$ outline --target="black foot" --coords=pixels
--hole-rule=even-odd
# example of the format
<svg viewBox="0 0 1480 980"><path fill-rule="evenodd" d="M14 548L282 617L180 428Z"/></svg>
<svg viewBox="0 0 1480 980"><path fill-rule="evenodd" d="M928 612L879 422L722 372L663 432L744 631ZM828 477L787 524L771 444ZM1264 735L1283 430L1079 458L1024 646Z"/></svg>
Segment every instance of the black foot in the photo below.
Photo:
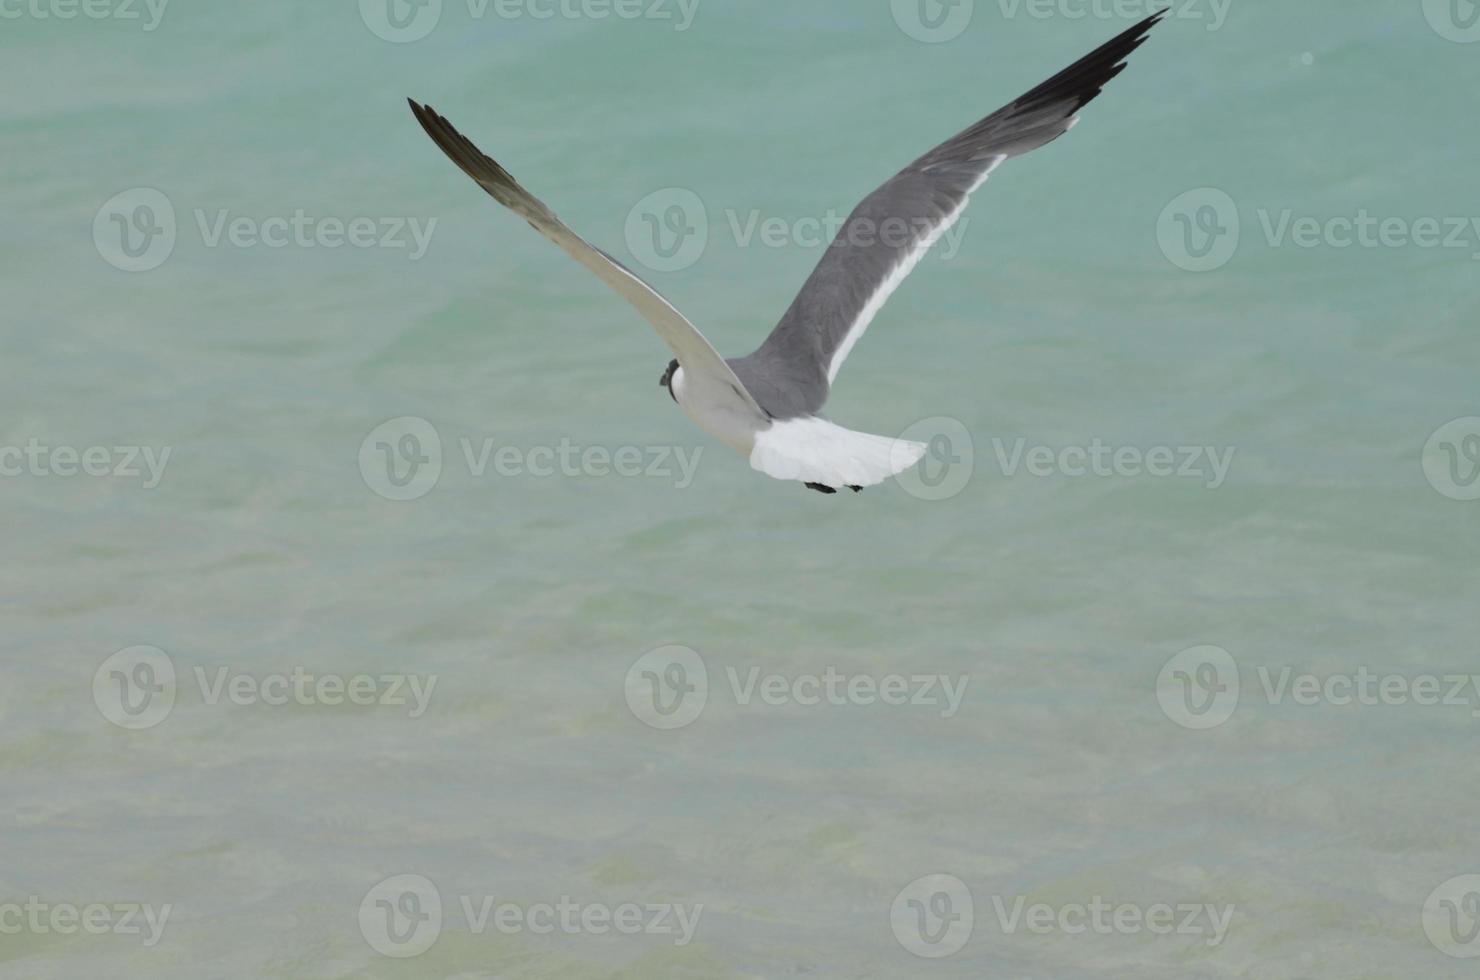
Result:
<svg viewBox="0 0 1480 980"><path fill-rule="evenodd" d="M863 487L855 485L848 485L848 489L849 489L856 493L861 492Z"/></svg>
<svg viewBox="0 0 1480 980"><path fill-rule="evenodd" d="M809 483L804 484L809 488L818 492L831 495L836 493L838 491L834 488L817 483Z"/></svg>

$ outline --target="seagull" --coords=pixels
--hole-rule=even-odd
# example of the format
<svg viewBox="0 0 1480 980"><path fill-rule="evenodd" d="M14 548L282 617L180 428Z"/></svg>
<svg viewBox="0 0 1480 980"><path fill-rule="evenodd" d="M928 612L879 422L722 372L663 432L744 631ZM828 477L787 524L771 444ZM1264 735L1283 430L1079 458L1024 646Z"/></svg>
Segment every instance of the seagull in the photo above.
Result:
<svg viewBox="0 0 1480 980"><path fill-rule="evenodd" d="M690 321L628 267L566 226L551 210L430 107L407 100L420 125L451 160L499 203L511 210L636 307L675 355L659 381L684 413L706 433L748 458L752 468L778 480L799 482L826 495L877 485L914 466L926 452L925 444L848 430L819 415L843 362L885 303L940 237L960 218L972 195L1003 162L1051 142L1073 128L1080 110L1125 68L1125 61L1166 13L1164 9L1133 26L1077 62L918 158L865 198L851 214L781 320L757 350L745 357L724 359Z"/></svg>

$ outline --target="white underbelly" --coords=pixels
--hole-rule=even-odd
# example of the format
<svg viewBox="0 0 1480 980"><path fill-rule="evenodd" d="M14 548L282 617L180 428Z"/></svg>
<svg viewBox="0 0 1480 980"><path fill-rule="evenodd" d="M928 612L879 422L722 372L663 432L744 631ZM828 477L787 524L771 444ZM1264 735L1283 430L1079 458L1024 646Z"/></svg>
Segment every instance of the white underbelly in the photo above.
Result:
<svg viewBox="0 0 1480 980"><path fill-rule="evenodd" d="M710 435L745 456L749 456L754 446L756 433L769 425L768 420L759 417L749 405L726 384L704 378L697 384L690 384L685 377L684 368L678 367L671 380L671 388L680 407L697 426Z"/></svg>

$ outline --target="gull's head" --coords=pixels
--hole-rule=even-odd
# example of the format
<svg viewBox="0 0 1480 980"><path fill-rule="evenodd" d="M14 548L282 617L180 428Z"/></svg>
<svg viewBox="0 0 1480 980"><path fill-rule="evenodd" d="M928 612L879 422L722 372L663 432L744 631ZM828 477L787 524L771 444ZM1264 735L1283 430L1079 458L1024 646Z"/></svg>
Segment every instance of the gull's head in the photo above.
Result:
<svg viewBox="0 0 1480 980"><path fill-rule="evenodd" d="M660 380L660 387L668 389L670 396L677 401L672 389L672 384L674 376L680 366L678 360L676 359L670 361L669 365Z"/></svg>

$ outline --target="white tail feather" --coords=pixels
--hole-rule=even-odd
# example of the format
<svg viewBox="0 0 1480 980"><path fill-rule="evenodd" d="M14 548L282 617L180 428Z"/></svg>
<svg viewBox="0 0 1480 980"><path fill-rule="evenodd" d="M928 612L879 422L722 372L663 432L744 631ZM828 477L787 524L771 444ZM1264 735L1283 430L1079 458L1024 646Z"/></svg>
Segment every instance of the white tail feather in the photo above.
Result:
<svg viewBox="0 0 1480 980"><path fill-rule="evenodd" d="M776 479L820 484L835 488L850 486L874 486L915 465L928 448L920 443L851 431L814 415L773 423L769 428L756 434L750 460L752 468Z"/></svg>

